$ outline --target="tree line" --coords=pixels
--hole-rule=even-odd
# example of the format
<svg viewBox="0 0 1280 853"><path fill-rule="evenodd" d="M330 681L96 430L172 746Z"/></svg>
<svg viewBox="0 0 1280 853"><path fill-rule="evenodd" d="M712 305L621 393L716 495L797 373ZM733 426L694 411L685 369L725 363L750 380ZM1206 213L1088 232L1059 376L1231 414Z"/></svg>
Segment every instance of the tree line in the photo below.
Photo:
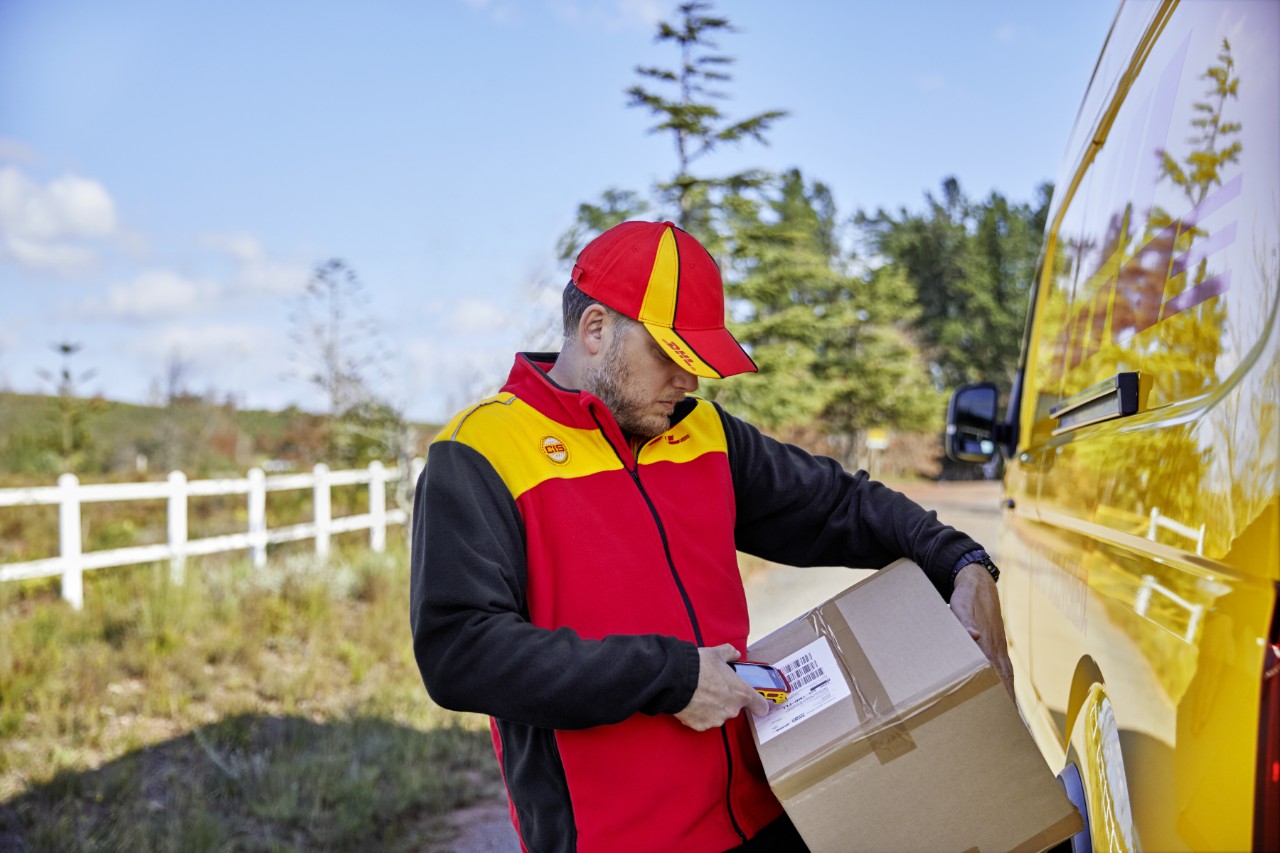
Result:
<svg viewBox="0 0 1280 853"><path fill-rule="evenodd" d="M407 472L413 456L421 455L433 426L411 423L385 393L391 353L369 308L368 294L354 269L342 259L332 258L318 264L288 310L290 353L284 376L305 383L321 394L326 406L317 414L291 406L279 412L241 409L234 394L198 393L190 388L191 363L175 350L166 358L161 376L153 380L149 405L131 405L83 395L82 387L96 371L80 369L73 361L83 348L79 342L63 341L52 346L62 362L58 371L40 371L55 393L48 396L0 393L0 485L48 478L60 473L141 475L180 469L195 477L239 472L266 459L283 466L307 467L319 461L340 468L362 468L372 461L394 462Z"/></svg>
<svg viewBox="0 0 1280 853"><path fill-rule="evenodd" d="M939 428L946 392L967 381L992 380L1008 388L1014 372L1052 187L1042 183L1030 202L1011 200L996 191L981 199L969 199L954 176L943 179L937 193L926 192L923 210L839 212L829 186L796 168L779 174L757 169L718 175L708 164L723 146L750 141L766 144L769 130L788 113L773 109L744 118L729 117L720 108L734 59L720 51L717 39L735 28L705 0L688 0L677 7L673 20L658 23L656 42L677 51L677 60L668 67L637 66L638 82L628 89L629 106L647 111L655 120L649 131L670 137L676 155L674 172L647 191L609 187L596 201L582 203L558 247L566 265L593 236L628 218L669 218L703 242L721 264L733 332L751 351L761 372L703 386L704 392L764 427L779 432L816 430L848 465L856 461L869 427L919 431Z"/></svg>
<svg viewBox="0 0 1280 853"><path fill-rule="evenodd" d="M654 121L648 131L670 138L675 158L671 173L646 190L612 187L579 206L556 248L566 269L589 239L627 218L670 219L698 238L716 257L725 279L731 329L756 360L761 372L703 385L700 391L775 434L816 441L847 465L858 465L868 429L938 432L947 393L961 383L988 379L1006 388L1012 383L1052 187L1043 183L1030 201L1011 200L996 191L980 199L969 198L954 177L944 178L919 209L838 211L830 186L801 170L715 172L715 155L727 146L768 142L769 131L789 114L780 108L741 118L721 111L734 59L720 50L717 40L735 29L707 0L687 0L657 26L656 43L676 54L669 66L636 66L637 82L626 90L629 107L646 111ZM358 466L373 458L404 460L420 449L422 436L379 388L385 384L391 359L356 271L342 258L321 262L290 309L291 375L322 393L327 410L306 425L307 441L329 463ZM91 466L89 422L97 418L102 402L81 400L75 388L84 377L69 364L78 344L59 343L63 364L57 377L56 428L0 438L0 460L24 459L15 470L114 468L104 456ZM208 428L215 405L185 389L186 366L175 353L155 397L165 413L149 446L136 450L174 468L193 440L189 421ZM539 345L559 337L541 329Z"/></svg>

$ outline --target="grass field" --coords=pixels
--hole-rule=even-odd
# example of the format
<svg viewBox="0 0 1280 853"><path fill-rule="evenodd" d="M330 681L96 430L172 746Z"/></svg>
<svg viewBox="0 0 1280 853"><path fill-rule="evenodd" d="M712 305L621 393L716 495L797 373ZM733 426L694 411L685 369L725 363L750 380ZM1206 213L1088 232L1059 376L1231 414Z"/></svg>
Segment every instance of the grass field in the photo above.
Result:
<svg viewBox="0 0 1280 853"><path fill-rule="evenodd" d="M301 545L272 553L267 569L254 571L246 560L191 560L183 587L170 584L167 565L100 570L86 575L84 612L70 610L49 583L0 585L0 850L239 851L449 850L449 815L458 808L494 796L501 788L484 718L439 710L425 695L413 660L408 626L408 563L405 545L394 537L385 555L338 547L328 566L320 566Z"/></svg>

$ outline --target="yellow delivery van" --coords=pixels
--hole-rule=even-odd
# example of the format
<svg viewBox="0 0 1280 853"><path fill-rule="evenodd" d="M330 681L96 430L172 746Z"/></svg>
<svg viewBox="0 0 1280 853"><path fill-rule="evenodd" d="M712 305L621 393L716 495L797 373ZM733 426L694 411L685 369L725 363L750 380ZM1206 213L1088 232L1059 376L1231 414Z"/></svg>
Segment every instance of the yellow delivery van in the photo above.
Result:
<svg viewBox="0 0 1280 853"><path fill-rule="evenodd" d="M1122 2L1083 100L1056 183L1015 387L974 385L956 391L948 419L947 451L956 459L978 462L1005 455L1000 584L1020 709L1041 750L1087 818L1087 829L1072 841L1073 850L1219 851L1280 850L1280 665L1276 599L1280 570L1280 4L1277 0Z"/></svg>

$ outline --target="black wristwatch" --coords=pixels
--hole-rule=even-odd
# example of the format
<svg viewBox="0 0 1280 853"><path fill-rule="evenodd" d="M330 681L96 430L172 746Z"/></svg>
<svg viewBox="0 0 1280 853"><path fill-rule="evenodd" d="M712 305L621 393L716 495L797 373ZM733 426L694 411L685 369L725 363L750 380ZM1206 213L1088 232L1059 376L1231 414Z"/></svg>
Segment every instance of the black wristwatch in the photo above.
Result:
<svg viewBox="0 0 1280 853"><path fill-rule="evenodd" d="M961 564L957 566L953 573L951 580L954 588L955 581L960 571L968 565L978 564L984 567L995 583L999 581L1000 571L991 558L985 552L981 552L972 556L966 554L967 561L963 557Z"/></svg>

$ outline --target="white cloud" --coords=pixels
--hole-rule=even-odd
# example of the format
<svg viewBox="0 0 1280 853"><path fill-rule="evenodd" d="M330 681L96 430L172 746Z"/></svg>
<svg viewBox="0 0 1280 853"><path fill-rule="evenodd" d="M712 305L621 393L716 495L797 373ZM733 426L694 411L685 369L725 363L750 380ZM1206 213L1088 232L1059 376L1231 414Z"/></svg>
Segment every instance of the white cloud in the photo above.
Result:
<svg viewBox="0 0 1280 853"><path fill-rule="evenodd" d="M671 11L670 4L661 0L616 0L611 4L604 4L590 0L551 0L549 6L554 15L564 21L575 24L586 24L599 27L607 31L630 29L652 30L657 23Z"/></svg>
<svg viewBox="0 0 1280 853"><path fill-rule="evenodd" d="M451 341L419 339L408 344L404 353L406 373L413 378L414 384L411 404L414 408L413 416L430 420L443 420L456 411L496 392L504 382L510 369L513 355L510 347L477 345L457 346Z"/></svg>
<svg viewBox="0 0 1280 853"><path fill-rule="evenodd" d="M27 267L64 272L74 271L92 263L97 256L91 241L114 236L118 230L116 208L111 196L100 182L68 174L42 185L14 167L0 167L0 253Z"/></svg>
<svg viewBox="0 0 1280 853"><path fill-rule="evenodd" d="M265 256L265 252L257 238L250 234L209 234L204 236L201 241L204 245L224 252L237 261L243 263L252 263L262 260Z"/></svg>
<svg viewBox="0 0 1280 853"><path fill-rule="evenodd" d="M448 327L453 334L466 334L489 333L507 328L520 322L520 318L515 317L505 308L491 301L477 298L464 298L450 304Z"/></svg>
<svg viewBox="0 0 1280 853"><path fill-rule="evenodd" d="M122 319L150 319L169 318L192 314L204 308L216 298L216 287L208 283L187 278L166 270L152 270L140 274L129 282L112 286L104 299L89 299L78 312L93 318Z"/></svg>
<svg viewBox="0 0 1280 853"><path fill-rule="evenodd" d="M216 323L204 325L173 325L161 331L137 348L141 351L154 355L161 355L177 352L198 362L215 364L224 359L244 359L263 349L264 334L261 327L240 323Z"/></svg>
<svg viewBox="0 0 1280 853"><path fill-rule="evenodd" d="M186 383L191 390L211 392L219 398L232 395L243 405L273 408L299 403L306 407L318 408L324 405L302 380L286 378L284 369L288 343L286 338L259 324L234 319L223 321L202 322L189 320L167 324L143 335L133 335L122 348L137 366L134 373L139 376L162 376L166 365L176 356L187 370Z"/></svg>
<svg viewBox="0 0 1280 853"><path fill-rule="evenodd" d="M223 252L232 258L238 266L231 286L238 291L247 291L255 295L291 295L302 290L311 276L311 271L303 265L272 260L255 236L244 234L213 234L204 236L202 243Z"/></svg>
<svg viewBox="0 0 1280 853"><path fill-rule="evenodd" d="M256 237L243 234L222 234L203 237L200 243L217 254L188 260L201 272L193 275L162 268L145 269L126 281L114 284L102 296L90 298L67 310L70 315L97 320L168 320L198 315L208 316L243 303L247 297L257 302L262 297L296 293L304 287L309 275L308 269L300 265L271 260ZM233 267L227 268L226 257L231 259Z"/></svg>
<svg viewBox="0 0 1280 853"><path fill-rule="evenodd" d="M669 12L669 5L658 0L618 0L617 9L620 19L647 28L651 28Z"/></svg>
<svg viewBox="0 0 1280 853"><path fill-rule="evenodd" d="M0 239L0 255L6 255L22 265L34 269L51 270L61 273L70 273L87 268L93 264L97 256L92 249L63 242L51 242L29 238L10 232L0 224L0 230L5 232Z"/></svg>
<svg viewBox="0 0 1280 853"><path fill-rule="evenodd" d="M917 78L917 85L923 91L938 91L944 89L946 85L946 80L941 74L929 74Z"/></svg>
<svg viewBox="0 0 1280 853"><path fill-rule="evenodd" d="M1005 24L996 30L995 36L997 40L1003 43L1012 43L1017 40L1021 34L1019 28L1013 24Z"/></svg>
<svg viewBox="0 0 1280 853"><path fill-rule="evenodd" d="M309 279L310 271L303 266L271 261L264 261L257 264L244 266L241 271L237 284L241 287L259 295L265 294L290 295L301 291Z"/></svg>
<svg viewBox="0 0 1280 853"><path fill-rule="evenodd" d="M35 164L37 158L35 152L23 143L10 138L0 137L0 161L5 161L27 165Z"/></svg>

